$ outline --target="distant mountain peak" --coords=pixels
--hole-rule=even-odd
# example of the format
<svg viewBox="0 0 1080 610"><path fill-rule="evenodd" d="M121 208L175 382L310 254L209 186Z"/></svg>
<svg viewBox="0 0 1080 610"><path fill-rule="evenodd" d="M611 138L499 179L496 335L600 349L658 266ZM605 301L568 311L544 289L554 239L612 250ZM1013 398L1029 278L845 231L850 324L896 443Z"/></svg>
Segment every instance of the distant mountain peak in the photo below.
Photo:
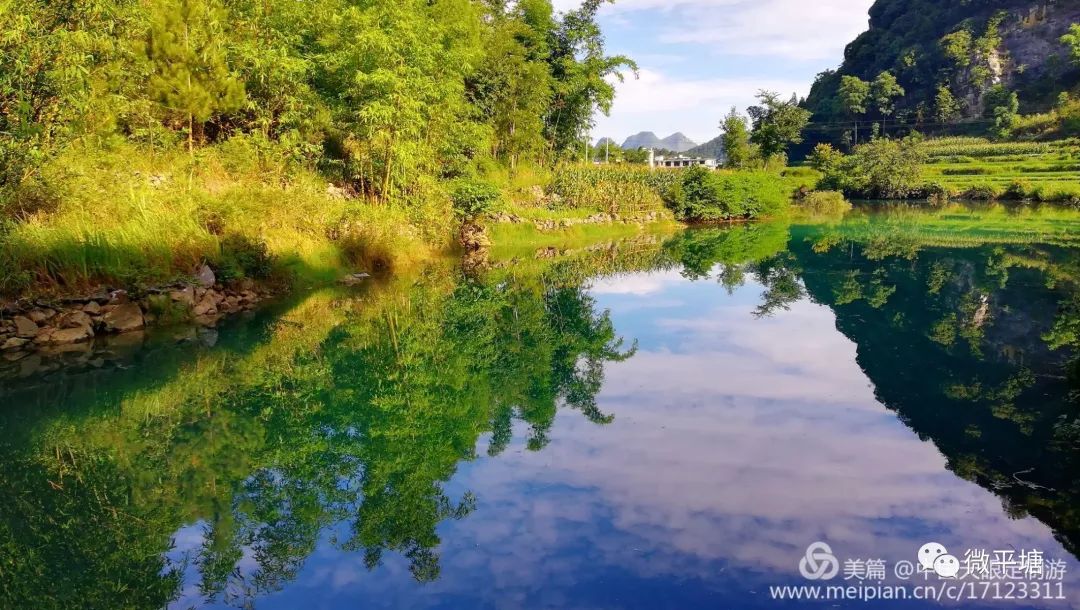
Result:
<svg viewBox="0 0 1080 610"><path fill-rule="evenodd" d="M654 132L648 131L642 131L626 139L621 147L625 149L649 148L658 149L664 149L676 152L684 152L698 145L680 132L673 134L662 139L658 138Z"/></svg>
<svg viewBox="0 0 1080 610"><path fill-rule="evenodd" d="M662 147L679 153L688 151L698 145L680 132L678 132L661 140Z"/></svg>

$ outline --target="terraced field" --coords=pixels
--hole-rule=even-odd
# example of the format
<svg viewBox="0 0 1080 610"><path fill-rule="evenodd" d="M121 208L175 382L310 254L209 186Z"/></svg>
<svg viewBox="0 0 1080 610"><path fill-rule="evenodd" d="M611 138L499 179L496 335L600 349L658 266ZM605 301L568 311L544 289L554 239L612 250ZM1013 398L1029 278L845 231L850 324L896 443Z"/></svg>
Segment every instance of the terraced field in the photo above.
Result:
<svg viewBox="0 0 1080 610"><path fill-rule="evenodd" d="M953 196L975 199L1030 199L1040 201L1080 203L1080 140L1073 139L1050 142L993 142L980 138L945 138L928 140L921 144L929 159L924 176L927 181L941 186Z"/></svg>

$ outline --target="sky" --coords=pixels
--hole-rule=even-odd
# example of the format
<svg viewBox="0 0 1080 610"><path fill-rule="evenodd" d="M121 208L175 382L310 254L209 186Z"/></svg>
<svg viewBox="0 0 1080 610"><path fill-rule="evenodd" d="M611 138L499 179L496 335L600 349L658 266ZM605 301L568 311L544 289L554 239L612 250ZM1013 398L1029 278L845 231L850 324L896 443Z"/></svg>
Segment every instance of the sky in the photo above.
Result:
<svg viewBox="0 0 1080 610"><path fill-rule="evenodd" d="M600 9L599 20L605 34L608 54L625 54L636 60L640 68L638 78L629 73L617 87L617 95L610 117L599 116L592 138L611 137L620 142L639 131L652 131L662 138L679 130L699 144L719 135L719 120L734 105L743 113L761 88L806 96L817 72L839 66L845 45L868 28L867 11L874 0L618 0ZM581 0L553 0L556 10L574 9Z"/></svg>

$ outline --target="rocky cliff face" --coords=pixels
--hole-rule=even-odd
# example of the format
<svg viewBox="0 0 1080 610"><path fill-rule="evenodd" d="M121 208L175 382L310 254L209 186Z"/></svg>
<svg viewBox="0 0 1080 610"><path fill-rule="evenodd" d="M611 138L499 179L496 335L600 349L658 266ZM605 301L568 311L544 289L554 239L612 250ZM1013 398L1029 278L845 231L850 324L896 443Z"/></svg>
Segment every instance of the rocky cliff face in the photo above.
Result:
<svg viewBox="0 0 1080 610"><path fill-rule="evenodd" d="M893 73L907 93L897 104L898 116L933 116L936 95L942 85L948 86L955 97L964 102L959 110L959 117L979 117L987 110L982 106L986 92L998 85L1019 94L1022 112L1042 111L1054 104L1062 91L1074 91L1080 84L1080 69L1069 60L1067 47L1059 40L1072 23L1080 23L1080 0L974 0L947 2L936 0L877 0L870 10L870 28L847 47L843 64L835 71L821 73L805 103L815 114L815 121L848 118L838 102L837 93L842 76L854 76L870 81L885 70Z"/></svg>
<svg viewBox="0 0 1080 610"><path fill-rule="evenodd" d="M1053 97L1061 90L1077 86L1076 69L1070 65L1060 40L1072 23L1080 23L1080 0L1068 2L1030 2L1011 11L1010 16L1003 24L1002 45L995 51L1000 60L1003 79L1007 84L1017 88L1031 101L1041 98Z"/></svg>

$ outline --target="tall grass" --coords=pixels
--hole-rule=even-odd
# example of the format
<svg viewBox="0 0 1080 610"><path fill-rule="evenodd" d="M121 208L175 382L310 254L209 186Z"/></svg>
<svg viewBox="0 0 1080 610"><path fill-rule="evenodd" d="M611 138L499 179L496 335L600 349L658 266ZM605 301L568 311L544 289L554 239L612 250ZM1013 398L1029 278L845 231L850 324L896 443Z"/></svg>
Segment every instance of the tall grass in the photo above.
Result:
<svg viewBox="0 0 1080 610"><path fill-rule="evenodd" d="M16 295L34 292L71 292L102 284L127 287L168 282L192 273L203 261L220 268L238 268L223 243L249 243L273 256L278 271L314 279L335 277L345 265L392 266L424 253L424 242L450 236L448 206L439 200L409 209L373 206L327 192L327 181L312 171L296 167L241 138L200 150L194 159L181 152L155 153L127 144L116 146L74 146L43 170L41 181L49 186L50 200L26 210L0 228L0 294Z"/></svg>

